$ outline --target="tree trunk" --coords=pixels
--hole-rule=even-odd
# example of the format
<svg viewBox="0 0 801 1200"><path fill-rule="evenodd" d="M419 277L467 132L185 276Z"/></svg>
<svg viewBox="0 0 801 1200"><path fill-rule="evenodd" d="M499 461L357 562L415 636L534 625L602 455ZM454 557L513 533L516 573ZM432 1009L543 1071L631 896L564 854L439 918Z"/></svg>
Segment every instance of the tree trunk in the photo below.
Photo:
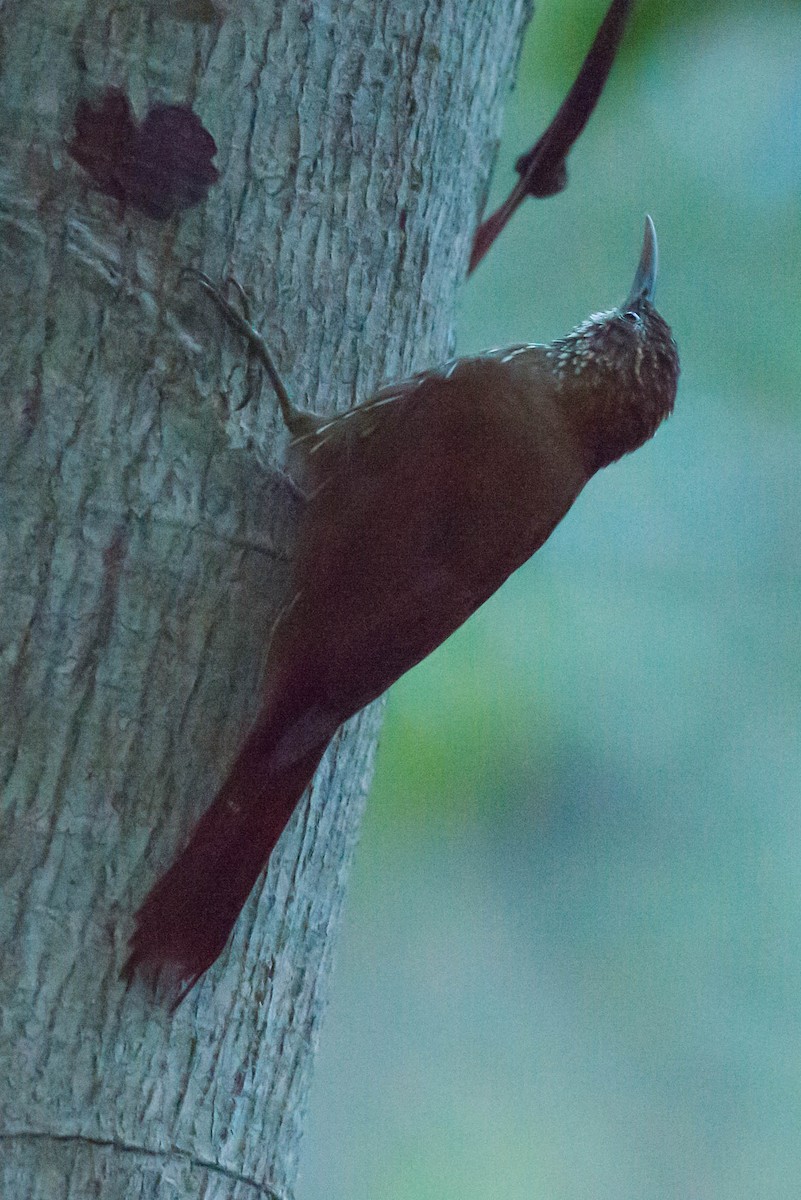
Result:
<svg viewBox="0 0 801 1200"><path fill-rule="evenodd" d="M344 407L388 378L446 357L456 287L464 275L525 18L528 0L298 0L292 4L216 1L7 0L0 7L0 248L3 258L0 436L0 791L3 807L0 1008L0 1192L3 1198L284 1197L295 1178L305 1102L343 894L380 722L377 706L355 718L334 742L220 961L173 1016L136 983L127 994L118 979L134 911L214 794L257 709L269 630L286 588L294 503L277 466L286 441L270 390L182 267L193 263L218 280L232 273L245 287L291 392L320 412ZM138 123L157 104L189 106L216 141L218 178L205 197L164 214L131 187L75 161L76 105L125 93Z"/></svg>

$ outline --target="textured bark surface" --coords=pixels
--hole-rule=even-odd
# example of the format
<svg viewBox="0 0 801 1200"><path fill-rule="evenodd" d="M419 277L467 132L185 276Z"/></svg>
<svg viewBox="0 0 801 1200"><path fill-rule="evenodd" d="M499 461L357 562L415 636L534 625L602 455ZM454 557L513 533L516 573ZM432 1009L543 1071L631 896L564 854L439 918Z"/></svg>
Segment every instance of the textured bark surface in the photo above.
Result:
<svg viewBox="0 0 801 1200"><path fill-rule="evenodd" d="M277 466L285 440L271 394L202 295L178 279L183 264L201 265L215 279L231 272L245 285L291 391L320 411L346 406L381 381L446 357L456 287L464 274L525 18L527 0L300 0L292 4L233 0L217 13L205 0L120 5L101 0L8 0L0 6L0 328L0 795L2 802L0 949L0 1193L5 1200L33 1197L243 1197L283 1195L291 1188L332 947L380 719L376 708L357 717L333 744L222 958L174 1016L117 981L134 910L211 798L256 711L268 631L286 585L294 508ZM114 86L125 91L139 120L153 103L190 104L217 142L219 179L203 204L158 222L99 193L67 152L76 105ZM232 412L247 390L253 401L240 415Z"/></svg>

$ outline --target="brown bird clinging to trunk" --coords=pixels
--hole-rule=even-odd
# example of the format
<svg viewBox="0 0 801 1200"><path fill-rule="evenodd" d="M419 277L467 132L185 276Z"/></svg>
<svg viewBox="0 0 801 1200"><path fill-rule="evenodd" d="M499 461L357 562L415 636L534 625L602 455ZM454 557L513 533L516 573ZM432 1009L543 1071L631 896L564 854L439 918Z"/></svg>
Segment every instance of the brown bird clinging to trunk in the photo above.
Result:
<svg viewBox="0 0 801 1200"><path fill-rule="evenodd" d="M266 691L262 709L219 792L175 862L155 885L139 910L124 975L163 968L190 988L219 955L257 878L338 728L438 646L543 544L595 472L648 441L673 406L680 367L670 329L653 306L657 261L656 231L648 217L642 254L630 294L621 307L592 316L565 337L547 345L520 345L458 360L386 387L348 411L325 419L292 406L260 337L204 276L200 281L261 359L275 388L291 435L289 469L305 497L288 600L274 627L266 668Z"/></svg>

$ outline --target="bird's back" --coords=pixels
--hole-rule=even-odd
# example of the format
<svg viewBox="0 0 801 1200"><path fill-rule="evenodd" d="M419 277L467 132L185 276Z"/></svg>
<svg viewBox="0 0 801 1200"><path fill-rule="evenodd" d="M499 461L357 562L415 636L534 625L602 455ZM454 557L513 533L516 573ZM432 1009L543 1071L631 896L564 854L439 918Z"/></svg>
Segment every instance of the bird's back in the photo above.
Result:
<svg viewBox="0 0 801 1200"><path fill-rule="evenodd" d="M269 690L284 691L290 674L297 685L312 678L341 717L361 708L448 636L541 545L570 506L587 480L581 454L564 422L539 347L523 347L470 359L380 390L372 400L320 426L303 448L310 501L299 535L291 607L276 631L268 669Z"/></svg>

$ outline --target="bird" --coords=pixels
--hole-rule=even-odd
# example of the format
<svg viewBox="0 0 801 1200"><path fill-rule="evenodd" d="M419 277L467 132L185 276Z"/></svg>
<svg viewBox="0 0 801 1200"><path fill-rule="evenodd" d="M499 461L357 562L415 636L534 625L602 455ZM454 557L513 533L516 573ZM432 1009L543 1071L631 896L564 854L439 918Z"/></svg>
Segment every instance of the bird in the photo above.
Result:
<svg viewBox="0 0 801 1200"><path fill-rule="evenodd" d="M565 336L548 344L522 344L457 359L378 389L370 398L341 413L322 417L292 403L264 342L244 314L204 274L196 273L203 288L261 361L277 395L290 438L286 466L303 499L288 595L271 632L261 708L228 774L182 852L150 891L136 915L123 977L130 983L136 973L179 981L182 999L220 955L255 884L339 726L379 696L455 631L543 544L596 472L644 444L673 409L679 372L678 352L669 327L654 306L658 251L654 222L647 216L641 255L629 295L621 306L591 316Z"/></svg>

